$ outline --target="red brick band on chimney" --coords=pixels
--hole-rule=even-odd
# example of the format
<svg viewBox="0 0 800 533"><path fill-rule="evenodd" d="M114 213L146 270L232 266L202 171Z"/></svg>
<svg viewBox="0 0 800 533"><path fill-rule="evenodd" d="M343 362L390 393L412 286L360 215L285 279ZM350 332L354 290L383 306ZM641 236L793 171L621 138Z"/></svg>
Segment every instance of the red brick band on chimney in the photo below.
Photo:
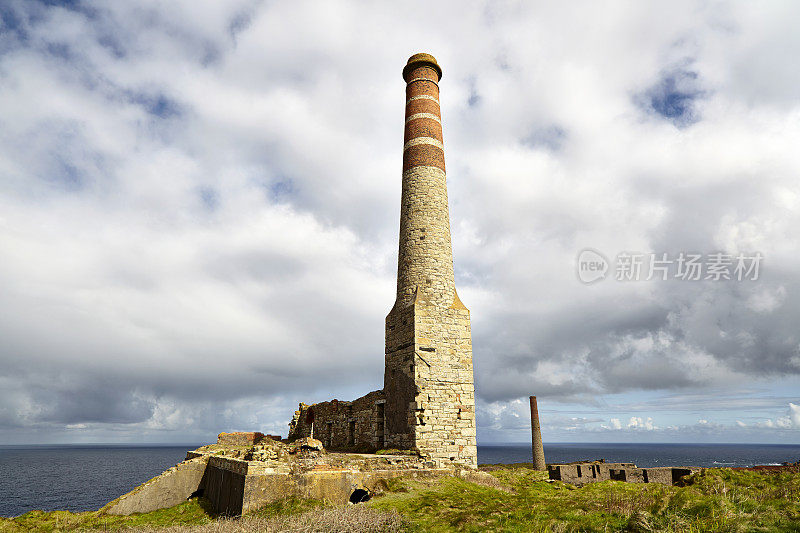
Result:
<svg viewBox="0 0 800 533"><path fill-rule="evenodd" d="M407 83L406 92L405 129L404 136L403 171L419 166L436 167L445 171L441 117L438 82L441 77L441 70L432 57L425 54L419 54L412 57L404 70L403 75Z"/></svg>
<svg viewBox="0 0 800 533"><path fill-rule="evenodd" d="M440 108L438 99L432 97L428 97L428 95L424 95L420 96L416 96L406 102L406 118L407 118L416 114L426 113L433 114L440 117Z"/></svg>

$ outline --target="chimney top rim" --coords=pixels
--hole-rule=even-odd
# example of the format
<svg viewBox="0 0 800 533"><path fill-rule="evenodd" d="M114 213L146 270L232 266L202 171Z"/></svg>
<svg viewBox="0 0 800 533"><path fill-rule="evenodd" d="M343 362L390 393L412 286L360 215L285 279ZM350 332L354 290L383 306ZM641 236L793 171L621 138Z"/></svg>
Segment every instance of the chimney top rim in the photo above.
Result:
<svg viewBox="0 0 800 533"><path fill-rule="evenodd" d="M407 77L410 71L421 66L428 66L433 68L437 73L440 80L442 77L442 70L438 63L433 55L426 53L416 53L409 58L407 63L403 70L403 78L407 81Z"/></svg>

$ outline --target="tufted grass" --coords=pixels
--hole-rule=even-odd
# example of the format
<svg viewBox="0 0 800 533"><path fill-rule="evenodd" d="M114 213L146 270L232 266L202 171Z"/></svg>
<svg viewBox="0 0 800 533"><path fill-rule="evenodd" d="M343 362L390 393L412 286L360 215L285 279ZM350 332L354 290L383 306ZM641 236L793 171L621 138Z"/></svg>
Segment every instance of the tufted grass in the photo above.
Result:
<svg viewBox="0 0 800 533"><path fill-rule="evenodd" d="M395 491L373 502L373 507L385 510L395 509L411 521L411 530L430 532L446 531L571 532L644 531L685 532L731 532L739 531L800 532L800 472L769 473L723 469L710 469L694 475L687 486L679 487L611 481L586 485L579 488L560 482L545 482L546 474L520 466L486 469L505 485L514 489L512 493L451 478L424 483L407 480L389 487Z"/></svg>
<svg viewBox="0 0 800 533"><path fill-rule="evenodd" d="M578 488L561 482L547 482L545 473L534 471L527 465L497 465L484 469L497 479L497 488L491 483L476 484L456 478L426 479L392 479L387 482L383 493L362 506L332 506L312 500L287 500L271 504L240 519L215 518L202 500L192 500L172 508L128 517L116 517L95 512L81 513L34 511L13 519L0 519L0 532L43 531L119 530L173 533L232 533L247 531L386 531L437 532L452 531L563 532L660 531L669 532L800 532L800 472L763 472L708 469L691 477L686 486L680 487L607 481Z"/></svg>
<svg viewBox="0 0 800 533"><path fill-rule="evenodd" d="M31 511L15 518L0 518L0 533L35 532L47 533L52 532L92 530L110 531L134 527L164 527L176 525L197 525L212 522L215 518L205 500L193 499L171 508L146 513L123 516L108 515L97 511L74 513L67 511Z"/></svg>

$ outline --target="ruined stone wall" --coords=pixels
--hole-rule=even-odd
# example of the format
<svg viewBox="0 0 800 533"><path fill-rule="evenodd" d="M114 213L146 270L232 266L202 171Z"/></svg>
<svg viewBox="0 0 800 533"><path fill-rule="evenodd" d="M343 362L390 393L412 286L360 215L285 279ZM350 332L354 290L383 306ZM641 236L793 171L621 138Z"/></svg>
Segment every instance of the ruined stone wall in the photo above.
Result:
<svg viewBox="0 0 800 533"><path fill-rule="evenodd" d="M412 408L417 394L415 363L416 348L415 343L415 317L413 304L406 307L396 306L386 318L386 337L385 360L384 389L386 397L386 428L385 441L388 448L409 449L415 448L415 414Z"/></svg>
<svg viewBox="0 0 800 533"><path fill-rule="evenodd" d="M321 441L328 450L369 452L384 448L382 435L385 431L384 410L384 391L374 391L353 401L341 401L335 400L309 405L301 403L290 424L289 440L311 436L311 428L313 420L313 437Z"/></svg>
<svg viewBox="0 0 800 533"><path fill-rule="evenodd" d="M592 462L587 463L552 464L546 466L551 480L558 480L577 485L612 480L636 483L655 483L667 485L680 483L684 476L690 475L699 469L692 467L666 467L638 468L632 463L614 463Z"/></svg>

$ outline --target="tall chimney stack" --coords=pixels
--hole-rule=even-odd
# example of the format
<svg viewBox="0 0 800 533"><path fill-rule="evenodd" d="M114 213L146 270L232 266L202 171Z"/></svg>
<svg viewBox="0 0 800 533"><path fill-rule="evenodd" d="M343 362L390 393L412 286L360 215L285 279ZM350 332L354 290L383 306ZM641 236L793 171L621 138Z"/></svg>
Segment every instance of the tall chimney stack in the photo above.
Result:
<svg viewBox="0 0 800 533"><path fill-rule="evenodd" d="M546 466L539 420L538 413L538 409L536 396L530 396L531 425L532 433L532 452L534 469L542 471L546 470Z"/></svg>
<svg viewBox="0 0 800 533"><path fill-rule="evenodd" d="M397 290L394 306L386 318L386 340L384 385L385 405L377 410L385 423L381 446L416 450L423 456L437 463L459 463L472 467L477 466L477 457L470 313L457 296L454 279L439 92L442 71L433 55L421 53L411 56L402 72L406 88Z"/></svg>
<svg viewBox="0 0 800 533"><path fill-rule="evenodd" d="M406 94L400 236L397 288L397 300L402 305L411 303L416 291L416 298L429 304L447 307L453 302L455 291L446 183L442 126L438 83L442 76L442 71L434 57L426 52L412 55L402 72L406 83Z"/></svg>

